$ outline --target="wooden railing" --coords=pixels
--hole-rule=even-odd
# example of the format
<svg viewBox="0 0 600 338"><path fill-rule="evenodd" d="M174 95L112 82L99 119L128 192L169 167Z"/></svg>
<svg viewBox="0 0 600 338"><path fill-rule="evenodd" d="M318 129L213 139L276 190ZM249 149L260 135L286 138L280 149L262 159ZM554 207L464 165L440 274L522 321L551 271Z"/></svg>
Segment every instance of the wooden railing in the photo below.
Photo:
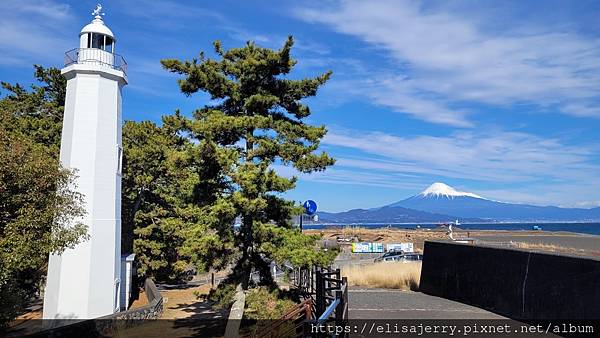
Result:
<svg viewBox="0 0 600 338"><path fill-rule="evenodd" d="M292 286L296 288L304 298L313 298L316 294L316 272L319 268L315 266L311 268L291 268L290 277L291 282Z"/></svg>
<svg viewBox="0 0 600 338"><path fill-rule="evenodd" d="M334 269L323 267L307 268L293 269L291 276L292 285L297 288L306 299L310 299L314 301L315 307L314 315L309 322L315 325L323 325L334 321L338 325L342 325L348 320L348 285L346 277L342 277L340 269ZM305 332L303 336L307 338L311 336L310 332ZM319 335L312 335L319 337Z"/></svg>
<svg viewBox="0 0 600 338"><path fill-rule="evenodd" d="M269 324L269 325L258 328L256 332L246 337L267 338L292 337L304 337L303 331L304 323L313 319L313 300L309 298L293 307L280 318Z"/></svg>
<svg viewBox="0 0 600 338"><path fill-rule="evenodd" d="M340 290L345 279L342 279L340 269L332 270L328 268L318 268L315 275L316 283L316 313L321 314L325 311L326 307L330 305L335 298L334 291L336 290Z"/></svg>
<svg viewBox="0 0 600 338"><path fill-rule="evenodd" d="M316 278L316 307L317 319L311 324L316 325L324 325L333 322L338 326L345 325L348 319L348 287L347 278L341 276L340 269L333 270L322 268L317 271ZM316 334L315 337L328 337L323 334ZM342 333L339 337L347 337L347 333ZM310 336L307 331L306 336Z"/></svg>

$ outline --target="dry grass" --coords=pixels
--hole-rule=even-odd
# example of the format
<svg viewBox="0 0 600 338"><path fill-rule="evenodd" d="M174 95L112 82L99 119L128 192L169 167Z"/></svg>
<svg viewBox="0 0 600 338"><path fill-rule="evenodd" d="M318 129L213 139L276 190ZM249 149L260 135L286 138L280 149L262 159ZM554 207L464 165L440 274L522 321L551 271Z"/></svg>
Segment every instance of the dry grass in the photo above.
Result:
<svg viewBox="0 0 600 338"><path fill-rule="evenodd" d="M556 245L552 244L537 243L523 242L513 242L511 243L514 247L524 249L538 250L549 251L566 251L571 250L574 248L570 248Z"/></svg>
<svg viewBox="0 0 600 338"><path fill-rule="evenodd" d="M382 262L368 265L354 265L342 269L342 275L348 277L349 285L378 288L384 288L408 290L417 290L419 285L421 269L421 263Z"/></svg>
<svg viewBox="0 0 600 338"><path fill-rule="evenodd" d="M342 231L341 232L342 236L359 236L369 231L367 228L358 226L347 226L340 230Z"/></svg>
<svg viewBox="0 0 600 338"><path fill-rule="evenodd" d="M588 250L562 246L551 244L540 243L522 242L513 242L510 244L514 247L522 249L531 250L544 251L556 253L562 253L578 255L589 256L600 256L600 250Z"/></svg>

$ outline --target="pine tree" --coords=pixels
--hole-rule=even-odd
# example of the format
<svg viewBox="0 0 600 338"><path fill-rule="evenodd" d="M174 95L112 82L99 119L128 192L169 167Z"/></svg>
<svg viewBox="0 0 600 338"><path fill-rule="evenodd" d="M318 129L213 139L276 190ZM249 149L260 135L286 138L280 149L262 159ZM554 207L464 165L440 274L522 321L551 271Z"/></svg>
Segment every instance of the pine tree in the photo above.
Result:
<svg viewBox="0 0 600 338"><path fill-rule="evenodd" d="M123 142L124 148L122 216L123 220L123 250L135 253L138 266L138 273L143 276L151 276L159 280L178 280L191 270L191 262L195 263L200 269L204 269L204 260L196 257L184 248L184 243L189 236L189 232L206 224L205 208L215 201L215 192L223 187L219 177L219 166L202 143L194 143L180 131L187 119L178 114L163 117L161 126L149 121L136 122L132 121L126 122L123 129ZM208 235L204 230L195 235L194 241L204 241ZM212 254L218 253L214 245L208 245Z"/></svg>
<svg viewBox="0 0 600 338"><path fill-rule="evenodd" d="M222 158L223 174L228 181L230 191L218 194L212 206L230 216L241 215L241 230L233 235L233 247L240 248L241 256L237 260L237 279L247 286L251 269L266 270L265 258L284 260L292 259L301 264L314 264L324 257L314 247L315 238L302 235L291 229L291 216L300 212L294 202L283 199L280 194L295 187L296 178L281 178L273 168L274 164L292 166L302 173L321 171L335 162L331 157L323 152L317 154L319 143L326 133L326 127L308 125L304 121L312 112L301 100L316 95L317 89L331 77L331 71L314 78L295 80L286 78L296 63L290 54L294 39L290 36L281 49L276 51L258 46L251 42L240 48L235 48L225 51L217 40L213 45L219 60L208 58L202 52L198 59L187 61L169 59L161 61L164 68L184 76L179 82L181 91L188 96L199 91L207 92L215 104L209 104L194 112L194 119L187 124L186 129L189 135ZM214 234L220 235L228 224L221 223ZM224 245L222 236L216 236L214 241Z"/></svg>
<svg viewBox="0 0 600 338"><path fill-rule="evenodd" d="M0 82L1 86L8 94L0 100L0 123L5 130L23 135L36 143L49 147L53 156L58 160L60 144L66 87L66 80L57 68L46 68L34 64L35 71L34 76L42 85L31 85L31 92L18 83L13 85L6 82Z"/></svg>

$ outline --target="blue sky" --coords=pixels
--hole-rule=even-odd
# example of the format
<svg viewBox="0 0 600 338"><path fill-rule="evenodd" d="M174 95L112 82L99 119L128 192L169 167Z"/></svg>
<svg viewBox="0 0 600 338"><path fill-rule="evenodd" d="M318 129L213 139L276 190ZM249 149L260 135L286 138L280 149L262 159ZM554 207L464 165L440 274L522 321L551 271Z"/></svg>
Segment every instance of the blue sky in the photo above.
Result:
<svg viewBox="0 0 600 338"><path fill-rule="evenodd" d="M291 77L313 76L332 69L334 78L313 98L307 100L314 112L308 122L327 125L329 132L321 146L339 160L335 166L321 174L301 176L297 189L286 195L296 200L315 199L321 210L335 211L380 206L411 196L437 181L496 200L551 205L591 207L600 205L600 23L600 1L427 1L197 1L131 0L127 1L103 1L105 22L117 35L117 51L129 62L129 85L125 88L123 106L125 119L158 121L161 115L171 113L178 108L186 114L208 102L203 93L187 97L179 93L175 75L163 71L158 61L163 58L191 59L204 50L212 54L212 40L221 40L225 48L241 46L247 39L270 48L279 48L289 33L297 40L293 55L300 61ZM1 0L0 5L0 81L32 83L32 63L62 68L64 52L78 45L78 31L89 22L96 1L26 0ZM295 174L287 168L278 168L285 175Z"/></svg>

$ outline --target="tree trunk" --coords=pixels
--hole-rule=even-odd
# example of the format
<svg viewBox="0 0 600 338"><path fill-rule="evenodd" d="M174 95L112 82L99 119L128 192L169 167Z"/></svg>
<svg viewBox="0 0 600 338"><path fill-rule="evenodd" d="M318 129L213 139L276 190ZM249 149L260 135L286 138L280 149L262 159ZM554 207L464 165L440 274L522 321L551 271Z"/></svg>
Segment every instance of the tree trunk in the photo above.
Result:
<svg viewBox="0 0 600 338"><path fill-rule="evenodd" d="M242 286L244 290L247 290L250 282L252 270L253 242L253 216L245 213L242 218L242 245L243 251L241 268L242 266ZM246 136L246 155L246 162L252 162L253 158L251 154L253 148L253 144L252 140L253 136L253 130L249 130Z"/></svg>
<svg viewBox="0 0 600 338"><path fill-rule="evenodd" d="M253 250L252 244L253 240L252 225L253 220L250 215L246 215L243 217L242 232L242 250L243 254L241 259L242 261L241 267L242 267L241 283L244 290L247 290L249 285L252 269L252 264L251 259L253 254Z"/></svg>
<svg viewBox="0 0 600 338"><path fill-rule="evenodd" d="M135 217L135 215L139 209L141 203L143 199L144 191L147 189L143 188L141 189L140 190L138 196L137 196L133 207L131 217L132 215L132 221Z"/></svg>

